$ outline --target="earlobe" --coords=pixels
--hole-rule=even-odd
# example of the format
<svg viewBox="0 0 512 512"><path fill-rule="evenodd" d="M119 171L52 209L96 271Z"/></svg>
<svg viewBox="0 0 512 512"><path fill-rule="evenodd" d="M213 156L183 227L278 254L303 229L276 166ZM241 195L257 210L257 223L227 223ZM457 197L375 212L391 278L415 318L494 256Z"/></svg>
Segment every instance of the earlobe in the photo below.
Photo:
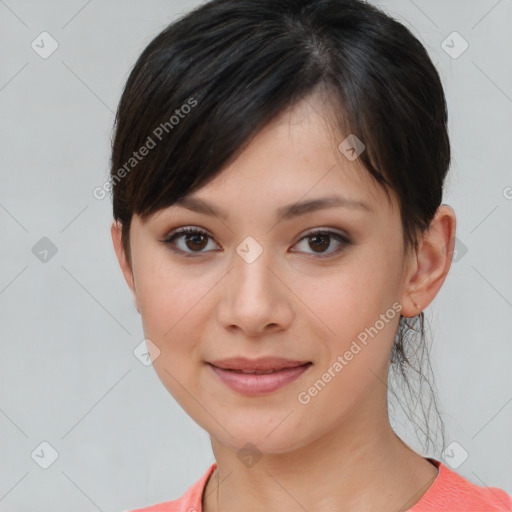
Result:
<svg viewBox="0 0 512 512"><path fill-rule="evenodd" d="M416 259L413 272L409 277L405 288L402 315L408 317L416 316L429 305L437 294L445 280L451 265L454 249L456 225L456 217L452 208L446 205L440 205L428 229L420 238L415 255L411 256Z"/></svg>
<svg viewBox="0 0 512 512"><path fill-rule="evenodd" d="M136 308L139 313L140 313L135 286L135 282L132 267L126 256L122 241L122 224L114 219L111 226L111 233L114 249L122 272L127 283L133 294Z"/></svg>

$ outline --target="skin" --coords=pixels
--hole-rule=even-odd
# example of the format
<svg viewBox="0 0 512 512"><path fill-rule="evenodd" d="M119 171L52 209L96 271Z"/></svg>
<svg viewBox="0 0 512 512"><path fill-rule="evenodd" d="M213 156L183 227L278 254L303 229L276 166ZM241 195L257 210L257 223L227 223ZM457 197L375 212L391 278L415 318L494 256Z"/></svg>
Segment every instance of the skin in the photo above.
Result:
<svg viewBox="0 0 512 512"><path fill-rule="evenodd" d="M336 148L345 137L335 133L322 113L328 111L320 96L312 96L278 117L257 134L236 160L193 196L228 212L228 219L194 212L173 204L143 221L135 214L130 229L131 262L122 249L120 224L114 221L111 230L115 252L142 319L144 332L159 350L150 350L158 377L186 412L209 433L218 468L209 480L202 499L205 512L341 511L405 511L418 501L437 476L437 469L398 438L389 424L386 398L388 365L400 314L396 314L308 404L299 403L297 394L308 389L351 345L352 341L398 301L403 316L412 317L428 306L443 284L451 264L456 226L455 212L448 206L441 204L428 231L419 235L417 250L404 251L401 221L396 196L389 205L385 193L362 168L358 160L350 161ZM272 393L249 398L228 388L204 362L235 356L254 358L271 355L312 362L312 366L293 382ZM275 217L277 207L330 195L342 195L368 203L372 211L334 206L285 220ZM209 232L212 237L187 240L185 234L175 241L175 247L197 255L189 258L173 252L162 240L178 226L194 226ZM237 246L250 235L264 251L250 264L236 253ZM332 236L321 239L319 245L305 235L319 227L346 234L353 243L344 246ZM250 467L242 463L236 452L250 441L262 457Z"/></svg>

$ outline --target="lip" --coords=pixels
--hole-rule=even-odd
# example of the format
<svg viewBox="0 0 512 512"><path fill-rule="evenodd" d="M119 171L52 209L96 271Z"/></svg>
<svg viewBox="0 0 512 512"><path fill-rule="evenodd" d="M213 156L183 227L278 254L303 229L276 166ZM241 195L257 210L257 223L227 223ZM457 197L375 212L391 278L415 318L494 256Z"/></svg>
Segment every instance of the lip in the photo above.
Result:
<svg viewBox="0 0 512 512"><path fill-rule="evenodd" d="M310 362L285 360L281 358L267 358L256 360L251 360L243 358L232 359L219 361L214 361L208 364L214 373L219 377L222 382L235 391L248 396L254 396L273 392L294 381L313 364ZM272 373L241 373L241 370L252 371L263 371L276 370Z"/></svg>
<svg viewBox="0 0 512 512"><path fill-rule="evenodd" d="M309 361L301 361L293 360L277 357L266 357L255 359L250 359L243 357L236 357L227 359L212 361L208 363L218 368L230 370L264 371L269 370L280 370L284 368L294 368L309 363Z"/></svg>

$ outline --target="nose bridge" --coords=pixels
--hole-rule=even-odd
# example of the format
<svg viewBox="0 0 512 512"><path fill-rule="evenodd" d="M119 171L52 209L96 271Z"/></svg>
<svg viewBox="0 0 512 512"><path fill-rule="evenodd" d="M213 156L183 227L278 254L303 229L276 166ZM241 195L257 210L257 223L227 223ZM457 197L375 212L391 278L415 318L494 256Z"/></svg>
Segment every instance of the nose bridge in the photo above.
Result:
<svg viewBox="0 0 512 512"><path fill-rule="evenodd" d="M272 255L270 250L264 246L262 242L258 242L254 237L248 235L237 247L234 256L234 269L233 278L236 285L234 288L237 293L249 293L249 295L265 295L265 291L269 292L269 277L273 276L268 267L272 265Z"/></svg>
<svg viewBox="0 0 512 512"><path fill-rule="evenodd" d="M246 332L259 332L270 324L283 324L284 318L278 318L287 309L280 303L283 299L282 285L271 270L276 266L271 251L266 248L252 237L248 237L239 244L233 254L232 269L229 274L225 295L222 301L221 318L224 325L236 325Z"/></svg>

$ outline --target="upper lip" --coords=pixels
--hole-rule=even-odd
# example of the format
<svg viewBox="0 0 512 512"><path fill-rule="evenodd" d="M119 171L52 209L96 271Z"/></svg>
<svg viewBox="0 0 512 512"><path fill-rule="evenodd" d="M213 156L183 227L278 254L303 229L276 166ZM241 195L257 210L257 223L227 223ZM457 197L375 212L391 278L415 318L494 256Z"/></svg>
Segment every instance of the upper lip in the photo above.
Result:
<svg viewBox="0 0 512 512"><path fill-rule="evenodd" d="M301 366L311 362L309 361L305 361L291 360L278 357L266 357L255 359L250 359L242 357L235 357L226 359L210 361L209 364L223 369L238 370L252 370L256 371L275 370L279 370L285 368L289 368Z"/></svg>

